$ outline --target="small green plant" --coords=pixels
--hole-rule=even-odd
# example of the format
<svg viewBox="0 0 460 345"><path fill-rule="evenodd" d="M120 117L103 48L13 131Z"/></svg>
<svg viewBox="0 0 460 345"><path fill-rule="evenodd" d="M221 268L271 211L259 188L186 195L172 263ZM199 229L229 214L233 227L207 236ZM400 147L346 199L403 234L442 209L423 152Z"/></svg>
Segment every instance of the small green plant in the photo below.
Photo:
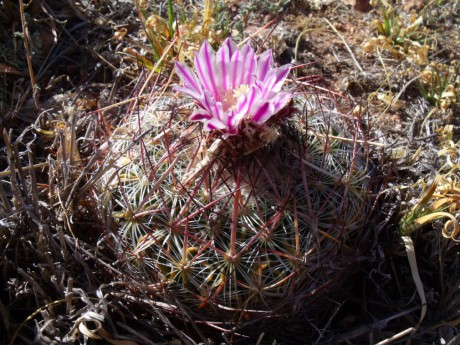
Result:
<svg viewBox="0 0 460 345"><path fill-rule="evenodd" d="M225 5L224 1L218 1L214 7L213 18L216 18L214 22L210 26L212 32L216 33L222 37L226 37L230 36L230 20L227 9Z"/></svg>
<svg viewBox="0 0 460 345"><path fill-rule="evenodd" d="M460 208L460 183L457 175L448 175L438 175L437 177L427 189L410 211L401 219L399 230L402 236L407 236L426 225L440 219L447 219L442 230L442 236L460 242L460 228L458 220L455 218L455 214Z"/></svg>
<svg viewBox="0 0 460 345"><path fill-rule="evenodd" d="M454 62L450 66L443 64L434 62L429 64L422 72L422 75L418 82L419 89L423 97L431 104L442 109L458 107L460 104L460 66Z"/></svg>
<svg viewBox="0 0 460 345"><path fill-rule="evenodd" d="M175 34L175 29L173 25L174 16L172 4L172 0L168 0L168 20L166 20L159 15L154 14L147 1L135 0L134 2L138 11L145 33L150 43L154 60L157 61L164 55L166 47L171 43L171 39ZM168 54L172 54L171 50Z"/></svg>
<svg viewBox="0 0 460 345"><path fill-rule="evenodd" d="M363 47L365 51L370 52L377 50L377 49L390 52L394 58L398 60L402 60L407 58L414 61L418 65L427 65L427 55L430 47L426 44L427 34L427 30L423 25L423 16L413 12L408 22L394 10L392 6L386 6L382 4L381 8L382 18L372 21L372 27L375 31L377 36L364 43Z"/></svg>
<svg viewBox="0 0 460 345"><path fill-rule="evenodd" d="M438 156L442 165L437 172L435 179L430 183L424 180L420 181L425 190L415 205L404 216L401 220L399 230L402 236L406 236L426 225L430 224L437 220L444 219L448 219L443 225L442 236L460 243L460 226L456 216L460 208L460 184L458 173L460 166L458 151L460 147L460 141L455 143L453 140L453 125L447 125L437 130L439 142Z"/></svg>
<svg viewBox="0 0 460 345"><path fill-rule="evenodd" d="M214 1L206 0L202 10L195 9L194 13L187 13L183 7L180 14L175 7L172 0L168 0L167 5L167 20L155 12L154 8L146 1L134 0L135 4L144 29L145 34L150 44L151 56L137 52L132 46L126 49L127 53L138 61L142 65L150 69L154 67L156 62L161 61L170 63L177 58L182 61L193 59L193 53L196 49L203 41L207 40L214 44L220 44L228 32L224 30L217 31L209 30L215 28L215 23L214 16L220 15L218 26L225 27L225 16L220 12L215 10ZM118 32L114 38L118 40L123 40L127 32ZM144 50L149 51L146 46ZM191 8L186 10L190 12Z"/></svg>
<svg viewBox="0 0 460 345"><path fill-rule="evenodd" d="M378 33L390 39L394 44L403 46L408 40L413 41L419 41L421 44L425 38L422 29L423 17L419 16L414 12L411 16L408 25L405 25L403 20L394 10L391 6L386 8L382 5L382 19L376 20L374 23L376 29Z"/></svg>

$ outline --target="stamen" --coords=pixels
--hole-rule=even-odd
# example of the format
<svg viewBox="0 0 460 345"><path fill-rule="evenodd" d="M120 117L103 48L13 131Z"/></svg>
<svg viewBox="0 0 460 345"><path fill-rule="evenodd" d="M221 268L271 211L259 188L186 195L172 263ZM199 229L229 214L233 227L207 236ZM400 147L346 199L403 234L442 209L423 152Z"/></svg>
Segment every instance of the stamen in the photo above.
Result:
<svg viewBox="0 0 460 345"><path fill-rule="evenodd" d="M236 88L227 90L227 91L221 93L221 101L223 105L224 110L228 110L233 108L236 106L238 97L241 95L245 95L249 92L250 86L246 84L242 84Z"/></svg>

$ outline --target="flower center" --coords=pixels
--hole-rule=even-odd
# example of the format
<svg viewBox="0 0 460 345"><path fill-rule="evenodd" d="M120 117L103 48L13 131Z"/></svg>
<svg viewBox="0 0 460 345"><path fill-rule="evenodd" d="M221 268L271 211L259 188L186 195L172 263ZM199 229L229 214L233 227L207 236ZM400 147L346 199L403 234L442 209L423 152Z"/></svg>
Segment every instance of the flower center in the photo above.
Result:
<svg viewBox="0 0 460 345"><path fill-rule="evenodd" d="M244 95L248 93L250 87L246 84L242 84L237 87L233 89L230 89L224 92L223 93L221 99L223 106L224 110L228 110L233 108L236 106L238 97L241 95Z"/></svg>

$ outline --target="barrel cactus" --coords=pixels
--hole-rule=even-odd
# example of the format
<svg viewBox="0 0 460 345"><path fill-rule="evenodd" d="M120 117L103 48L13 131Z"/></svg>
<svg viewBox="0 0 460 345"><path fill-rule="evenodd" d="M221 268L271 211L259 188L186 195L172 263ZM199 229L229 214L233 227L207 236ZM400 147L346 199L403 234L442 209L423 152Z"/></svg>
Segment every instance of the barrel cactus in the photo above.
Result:
<svg viewBox="0 0 460 345"><path fill-rule="evenodd" d="M300 308L301 302L324 285L347 264L346 259L357 246L369 206L368 188L370 172L369 163L356 120L323 107L316 101L280 90L289 72L289 66L273 67L271 50L257 56L248 43L239 49L228 39L216 54L205 42L195 59L196 72L182 63L176 64L176 72L184 83L175 90L180 97L176 99L159 96L137 114L131 114L112 135L109 155L113 167L105 176L110 210L116 224L114 239L117 252L124 259L125 270L143 281L169 289L184 303L204 311L226 310L265 313ZM190 115L184 114L191 106L184 94L191 96L197 106ZM182 102L182 111L174 111L173 103ZM304 108L308 102L310 111L307 117Z"/></svg>

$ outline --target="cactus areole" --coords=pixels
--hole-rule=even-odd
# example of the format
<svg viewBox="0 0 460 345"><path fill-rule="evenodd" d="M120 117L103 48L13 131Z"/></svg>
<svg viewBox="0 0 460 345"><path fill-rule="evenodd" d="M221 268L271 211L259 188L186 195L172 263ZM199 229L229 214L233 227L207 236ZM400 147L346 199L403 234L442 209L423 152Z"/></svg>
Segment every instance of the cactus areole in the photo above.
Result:
<svg viewBox="0 0 460 345"><path fill-rule="evenodd" d="M208 42L204 42L199 52L195 54L194 62L196 73L184 63L176 62L174 69L183 82L183 86L179 86L175 89L193 97L198 106L188 119L192 121L202 121L206 130L220 130L226 136L239 134L239 124L245 119L261 125L282 109L292 97L292 93L280 91L290 69L290 64L274 69L272 51L268 50L257 56L248 42L239 49L230 39L226 39L220 49L215 53Z"/></svg>

